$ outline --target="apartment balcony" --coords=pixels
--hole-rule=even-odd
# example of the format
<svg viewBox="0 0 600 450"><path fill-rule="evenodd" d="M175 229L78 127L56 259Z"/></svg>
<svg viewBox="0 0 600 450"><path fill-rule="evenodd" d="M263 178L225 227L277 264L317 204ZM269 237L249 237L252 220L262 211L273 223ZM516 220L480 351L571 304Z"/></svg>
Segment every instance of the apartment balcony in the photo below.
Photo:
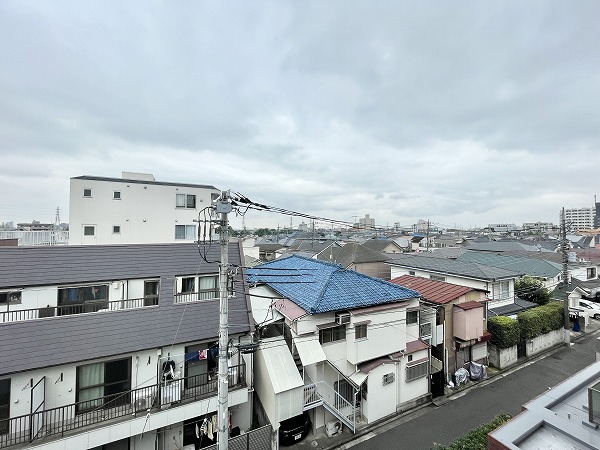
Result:
<svg viewBox="0 0 600 450"><path fill-rule="evenodd" d="M144 298L128 299L111 301L105 300L97 300L81 303L69 305L49 306L41 308L25 309L9 309L15 305L4 306L4 310L0 312L0 323L24 321L60 316L84 314L108 311L114 311L147 307L158 305L158 296L148 296Z"/></svg>
<svg viewBox="0 0 600 450"><path fill-rule="evenodd" d="M98 398L49 409L45 409L45 401L42 397L36 404L38 409L29 414L0 421L0 448L31 444L93 430L93 428L125 421L148 414L156 413L167 408L175 408L217 395L218 379L207 374L193 376L172 380L168 382L126 391ZM229 367L228 383L230 391L245 387L245 364Z"/></svg>
<svg viewBox="0 0 600 450"><path fill-rule="evenodd" d="M204 291L192 292L178 293L174 295L174 304L192 302L205 301L219 299L219 290L206 290Z"/></svg>

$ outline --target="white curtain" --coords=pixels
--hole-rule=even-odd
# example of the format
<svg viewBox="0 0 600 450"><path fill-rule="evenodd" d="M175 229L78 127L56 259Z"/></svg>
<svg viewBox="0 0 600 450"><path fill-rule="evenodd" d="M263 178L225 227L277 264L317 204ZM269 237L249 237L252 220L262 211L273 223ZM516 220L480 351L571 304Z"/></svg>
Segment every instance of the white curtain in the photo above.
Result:
<svg viewBox="0 0 600 450"><path fill-rule="evenodd" d="M102 405L102 398L104 394L104 388L102 385L104 382L104 363L97 363L78 367L79 397L79 402L87 402L81 405L81 409L88 409L98 407Z"/></svg>
<svg viewBox="0 0 600 450"><path fill-rule="evenodd" d="M218 281L218 277L212 276L208 276L204 277L199 277L199 299L202 300L217 298L218 296L218 289L217 285Z"/></svg>

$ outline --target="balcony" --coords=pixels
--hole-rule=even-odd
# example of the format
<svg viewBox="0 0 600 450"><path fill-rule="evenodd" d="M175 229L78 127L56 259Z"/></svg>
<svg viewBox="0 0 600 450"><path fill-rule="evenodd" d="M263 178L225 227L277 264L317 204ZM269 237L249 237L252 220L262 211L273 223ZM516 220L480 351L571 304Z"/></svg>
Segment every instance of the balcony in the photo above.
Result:
<svg viewBox="0 0 600 450"><path fill-rule="evenodd" d="M168 382L131 390L99 398L50 409L46 409L10 419L0 420L0 449L20 444L25 444L86 431L98 425L123 421L170 407L176 407L217 395L218 379L207 374L172 380ZM245 364L229 367L228 385L231 390L245 387Z"/></svg>
<svg viewBox="0 0 600 450"><path fill-rule="evenodd" d="M144 298L129 299L112 301L104 300L97 300L71 305L49 306L41 308L27 309L16 309L12 310L8 309L0 312L0 323L32 320L51 317L84 314L105 311L115 311L119 310L139 308L158 305L158 296L148 296Z"/></svg>

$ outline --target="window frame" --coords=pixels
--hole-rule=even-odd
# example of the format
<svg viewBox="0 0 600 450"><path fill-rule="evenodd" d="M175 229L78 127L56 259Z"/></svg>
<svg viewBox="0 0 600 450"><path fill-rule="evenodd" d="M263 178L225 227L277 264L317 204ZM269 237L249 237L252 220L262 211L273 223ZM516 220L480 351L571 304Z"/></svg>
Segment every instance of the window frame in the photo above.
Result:
<svg viewBox="0 0 600 450"><path fill-rule="evenodd" d="M197 290L198 294L198 300L208 300L215 299L219 298L220 294L220 290L219 275L204 275L198 277L198 286ZM202 288L202 282L203 278L204 280L213 279L214 281L214 287L208 288ZM205 296L202 294L212 294L212 296Z"/></svg>
<svg viewBox="0 0 600 450"><path fill-rule="evenodd" d="M83 236L91 237L95 237L96 236L95 229L96 231L96 226L94 225L83 225ZM89 229L93 230L91 234L87 233L88 228Z"/></svg>
<svg viewBox="0 0 600 450"><path fill-rule="evenodd" d="M92 198L92 188L83 188L83 198Z"/></svg>
<svg viewBox="0 0 600 450"><path fill-rule="evenodd" d="M197 203L197 198L196 194L192 194L176 193L176 203L175 207L178 209L196 209Z"/></svg>
<svg viewBox="0 0 600 450"><path fill-rule="evenodd" d="M361 324L355 325L355 340L362 340L367 339L368 333L368 327L366 323L365 324Z"/></svg>
<svg viewBox="0 0 600 450"><path fill-rule="evenodd" d="M152 280L144 280L144 306L157 306L158 304L160 293L160 279L154 279ZM155 285L156 289L152 289L152 291L156 291L156 293L149 293L148 287Z"/></svg>
<svg viewBox="0 0 600 450"><path fill-rule="evenodd" d="M114 407L130 403L130 395L124 394L130 392L132 383L131 377L132 371L132 357L127 357L108 361L104 361L81 365L76 367L76 391L75 395L76 407L76 415L100 408ZM82 369L95 365L102 365L102 373L103 381L100 383L92 384L82 387L81 373ZM120 364L126 363L127 371L125 378L107 382L107 366ZM80 396L82 391L94 390L95 389L102 389L102 397L81 401ZM106 387L117 386L120 384L126 387L116 392L107 392ZM90 406L86 407L81 404L84 402L89 402ZM97 399L101 401L101 404L96 404Z"/></svg>
<svg viewBox="0 0 600 450"><path fill-rule="evenodd" d="M0 291L0 305L22 304L22 290L9 290L7 291Z"/></svg>
<svg viewBox="0 0 600 450"><path fill-rule="evenodd" d="M424 361L416 362L413 364L406 366L406 382L410 382L427 376L429 375L429 371L428 367L429 361L425 359Z"/></svg>
<svg viewBox="0 0 600 450"><path fill-rule="evenodd" d="M319 330L319 341L321 345L326 344L342 341L346 341L346 324L343 324L332 327L324 328Z"/></svg>
<svg viewBox="0 0 600 450"><path fill-rule="evenodd" d="M435 281L446 282L446 277L441 275L431 274L430 274L429 278L431 279L429 280Z"/></svg>
<svg viewBox="0 0 600 450"><path fill-rule="evenodd" d="M419 313L418 309L413 311L407 311L406 314L406 324L409 325L418 324ZM413 317L414 314L414 319Z"/></svg>
<svg viewBox="0 0 600 450"><path fill-rule="evenodd" d="M197 237L197 230L195 225L191 225L175 224L175 240L195 240ZM183 228L183 234L177 232Z"/></svg>
<svg viewBox="0 0 600 450"><path fill-rule="evenodd" d="M121 226L119 225L113 225L112 228L112 234L121 234Z"/></svg>
<svg viewBox="0 0 600 450"><path fill-rule="evenodd" d="M121 191L119 191L115 190L114 192L113 190L113 200L122 200L121 193Z"/></svg>

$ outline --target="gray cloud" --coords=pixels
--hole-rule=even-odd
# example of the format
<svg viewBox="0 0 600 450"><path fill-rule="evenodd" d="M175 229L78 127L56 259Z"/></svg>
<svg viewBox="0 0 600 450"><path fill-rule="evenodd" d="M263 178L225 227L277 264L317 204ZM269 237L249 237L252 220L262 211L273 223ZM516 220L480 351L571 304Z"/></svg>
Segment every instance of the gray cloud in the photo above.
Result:
<svg viewBox="0 0 600 450"><path fill-rule="evenodd" d="M472 2L451 5L416 2L253 2L249 4L133 2L54 2L5 1L0 3L0 161L0 220L52 220L55 206L68 207L68 178L82 174L116 176L123 170L152 172L159 180L205 183L241 191L260 202L345 221L369 213L382 223L413 223L419 218L430 218L441 223L469 225L508 221L556 220L560 206L589 206L597 185L592 170L600 163L599 54L600 31L595 23L600 11L598 2ZM249 213L247 221L260 225L289 219Z"/></svg>

